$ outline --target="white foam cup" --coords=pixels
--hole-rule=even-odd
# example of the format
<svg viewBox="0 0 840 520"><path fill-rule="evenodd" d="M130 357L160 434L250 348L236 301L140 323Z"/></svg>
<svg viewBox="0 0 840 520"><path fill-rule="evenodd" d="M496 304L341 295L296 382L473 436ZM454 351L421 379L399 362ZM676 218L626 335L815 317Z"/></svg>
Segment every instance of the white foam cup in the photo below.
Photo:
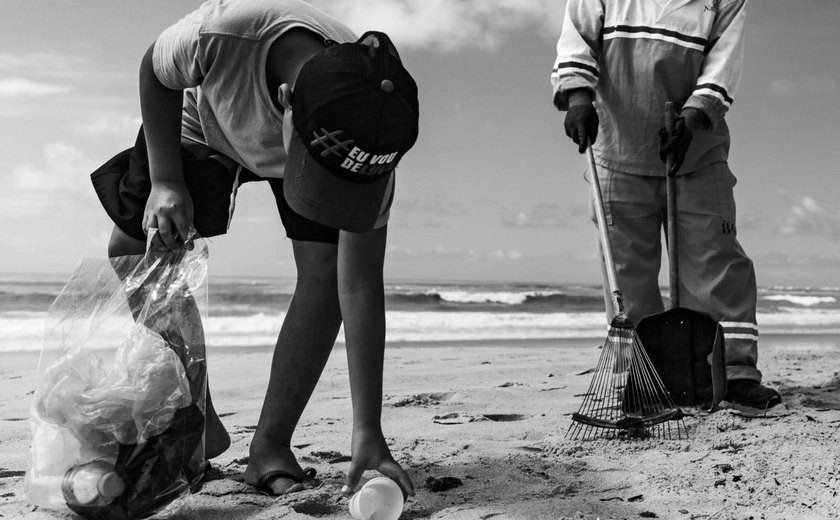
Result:
<svg viewBox="0 0 840 520"><path fill-rule="evenodd" d="M403 494L399 485L392 479L385 477L375 477L364 484L362 488L349 499L349 509L352 516L355 520L397 520L401 515L404 504Z"/></svg>

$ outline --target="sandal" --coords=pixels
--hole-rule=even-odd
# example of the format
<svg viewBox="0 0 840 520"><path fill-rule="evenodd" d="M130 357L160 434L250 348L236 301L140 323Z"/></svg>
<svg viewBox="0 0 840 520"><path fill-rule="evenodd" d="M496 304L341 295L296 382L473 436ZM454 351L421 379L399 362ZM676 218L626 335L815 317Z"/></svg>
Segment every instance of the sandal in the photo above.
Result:
<svg viewBox="0 0 840 520"><path fill-rule="evenodd" d="M278 496L306 489L313 489L319 487L322 482L314 478L317 472L313 467L309 467L302 470L300 474L294 474L284 470L274 470L266 473L260 477L254 487L260 492L269 496ZM270 482L277 478L284 478L293 482L283 493L277 493L270 487ZM309 482L315 482L316 484L309 488L302 487L301 489L291 490L295 485L302 485Z"/></svg>

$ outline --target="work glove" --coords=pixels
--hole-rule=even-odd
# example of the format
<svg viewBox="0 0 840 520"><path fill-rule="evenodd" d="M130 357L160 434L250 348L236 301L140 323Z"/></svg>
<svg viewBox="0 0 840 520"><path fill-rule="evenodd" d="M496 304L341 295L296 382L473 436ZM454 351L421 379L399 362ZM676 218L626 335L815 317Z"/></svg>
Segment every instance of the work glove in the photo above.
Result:
<svg viewBox="0 0 840 520"><path fill-rule="evenodd" d="M579 153L584 153L588 144L594 143L598 133L599 119L596 110L591 102L569 106L564 122L565 134L572 139L578 146Z"/></svg>
<svg viewBox="0 0 840 520"><path fill-rule="evenodd" d="M668 154L674 152L674 161L668 175L674 175L682 165L693 138L695 131L707 129L709 125L708 117L701 111L694 108L685 108L675 120L675 126L673 135L669 135L666 128L661 128L659 132L660 140L660 148L659 153L661 161L666 162Z"/></svg>

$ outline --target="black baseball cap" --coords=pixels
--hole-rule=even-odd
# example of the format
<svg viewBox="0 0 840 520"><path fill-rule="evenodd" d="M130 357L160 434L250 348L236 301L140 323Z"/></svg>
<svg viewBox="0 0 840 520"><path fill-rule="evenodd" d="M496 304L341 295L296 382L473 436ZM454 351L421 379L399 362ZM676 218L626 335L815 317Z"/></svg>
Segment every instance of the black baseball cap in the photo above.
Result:
<svg viewBox="0 0 840 520"><path fill-rule="evenodd" d="M354 232L362 232L372 229L385 204L390 204L392 176L399 161L417 140L419 104L416 83L403 66L396 48L385 33L369 31L356 42L330 45L305 63L300 71L295 84L292 102L294 129L284 175L284 191L287 202L294 211L309 219L331 227Z"/></svg>

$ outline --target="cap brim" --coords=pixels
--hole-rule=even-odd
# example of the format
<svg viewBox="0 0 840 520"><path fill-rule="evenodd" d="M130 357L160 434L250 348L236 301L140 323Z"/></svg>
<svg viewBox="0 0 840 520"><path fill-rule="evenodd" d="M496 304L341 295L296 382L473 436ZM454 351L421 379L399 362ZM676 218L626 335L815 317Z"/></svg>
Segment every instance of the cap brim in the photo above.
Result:
<svg viewBox="0 0 840 520"><path fill-rule="evenodd" d="M311 157L296 132L293 132L286 160L283 184L284 197L292 210L306 218L326 226L353 232L364 232L372 229L384 208L385 200L390 194L386 193L393 170L369 182L361 183L350 181L331 173Z"/></svg>

